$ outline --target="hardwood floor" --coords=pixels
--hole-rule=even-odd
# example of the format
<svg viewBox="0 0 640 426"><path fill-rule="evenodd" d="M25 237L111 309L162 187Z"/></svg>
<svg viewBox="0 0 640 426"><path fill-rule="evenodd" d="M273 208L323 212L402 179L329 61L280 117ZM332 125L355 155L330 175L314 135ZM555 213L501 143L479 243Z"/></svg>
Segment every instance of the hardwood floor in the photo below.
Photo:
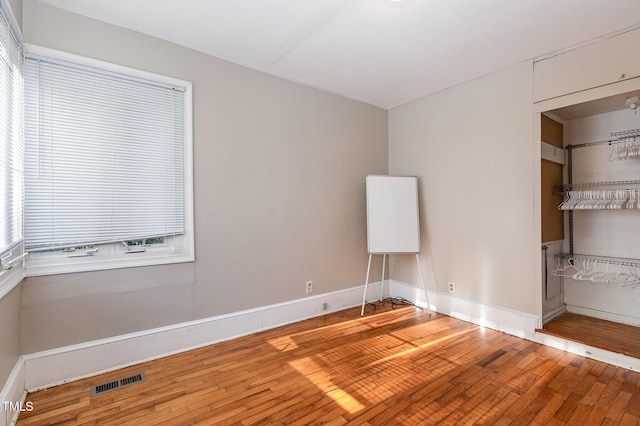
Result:
<svg viewBox="0 0 640 426"><path fill-rule="evenodd" d="M280 425L380 425L485 424L489 425L640 424L640 374L568 353L441 315L432 315L409 307L359 316L359 307L248 336L29 394L34 410L21 414L17 425L195 425L242 425L257 424ZM147 381L91 398L89 387L141 372L146 373Z"/></svg>
<svg viewBox="0 0 640 426"><path fill-rule="evenodd" d="M613 352L620 353L640 359L640 327L605 320L572 313L566 313L544 325L543 332L603 349Z"/></svg>

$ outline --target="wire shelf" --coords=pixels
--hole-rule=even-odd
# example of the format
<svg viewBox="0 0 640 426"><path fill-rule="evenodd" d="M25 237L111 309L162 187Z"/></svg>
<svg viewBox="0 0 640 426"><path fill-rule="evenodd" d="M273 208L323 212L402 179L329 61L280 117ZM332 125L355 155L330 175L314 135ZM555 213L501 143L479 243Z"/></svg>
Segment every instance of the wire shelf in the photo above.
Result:
<svg viewBox="0 0 640 426"><path fill-rule="evenodd" d="M625 258L612 256L596 255L573 253L558 253L555 257L569 260L569 259L592 262L597 263L604 264L619 265L636 267L640 266L640 259L634 258Z"/></svg>
<svg viewBox="0 0 640 426"><path fill-rule="evenodd" d="M577 188L584 187L610 186L633 185L640 185L640 180L626 180L624 181L614 181L594 182L580 183L570 184L556 185L555 187L561 190L566 191Z"/></svg>
<svg viewBox="0 0 640 426"><path fill-rule="evenodd" d="M614 145L618 143L622 142L627 138L637 137L640 136L640 129L633 129L635 130L620 131L611 133L611 140L606 140L596 141L578 144L566 145L565 149L569 150L577 148L581 148L607 144L608 145Z"/></svg>
<svg viewBox="0 0 640 426"><path fill-rule="evenodd" d="M611 137L615 139L620 139L634 137L640 136L640 129L636 129L632 130L622 131L611 133Z"/></svg>

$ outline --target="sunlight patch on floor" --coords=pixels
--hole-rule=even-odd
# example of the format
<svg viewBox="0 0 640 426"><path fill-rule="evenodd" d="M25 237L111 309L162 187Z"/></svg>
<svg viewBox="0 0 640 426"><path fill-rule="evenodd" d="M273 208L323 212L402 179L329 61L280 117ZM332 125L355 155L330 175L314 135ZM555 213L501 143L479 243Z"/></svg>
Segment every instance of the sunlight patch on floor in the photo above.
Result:
<svg viewBox="0 0 640 426"><path fill-rule="evenodd" d="M467 329L454 333L450 333L445 336L411 348L379 359L372 363L371 365L375 365L380 363L384 363L399 357L403 357L426 348L430 346L438 344L457 337L464 334L476 331L472 330Z"/></svg>
<svg viewBox="0 0 640 426"><path fill-rule="evenodd" d="M359 412L366 407L344 390L334 385L328 378L331 375L309 357L305 357L300 359L292 361L289 364L323 392L342 408L352 414ZM311 370L314 374L308 374Z"/></svg>
<svg viewBox="0 0 640 426"><path fill-rule="evenodd" d="M321 336L329 340L339 337L361 333L368 330L374 329L382 323L387 324L392 324L399 321L404 321L403 317L393 318L398 312L393 311L378 313L374 315L359 317L349 320L344 320L337 323L321 326L311 329L267 340L270 345L278 351L285 352L298 349L299 345L295 341L303 341L309 338L315 338Z"/></svg>

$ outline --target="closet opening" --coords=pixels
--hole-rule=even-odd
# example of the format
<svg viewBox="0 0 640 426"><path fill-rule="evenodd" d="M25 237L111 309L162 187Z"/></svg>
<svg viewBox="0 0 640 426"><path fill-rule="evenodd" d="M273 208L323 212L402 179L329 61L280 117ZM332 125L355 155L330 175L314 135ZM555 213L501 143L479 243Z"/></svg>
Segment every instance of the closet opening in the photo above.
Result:
<svg viewBox="0 0 640 426"><path fill-rule="evenodd" d="M640 213L640 90L639 90L543 112L541 123L542 292L542 332L640 359Z"/></svg>

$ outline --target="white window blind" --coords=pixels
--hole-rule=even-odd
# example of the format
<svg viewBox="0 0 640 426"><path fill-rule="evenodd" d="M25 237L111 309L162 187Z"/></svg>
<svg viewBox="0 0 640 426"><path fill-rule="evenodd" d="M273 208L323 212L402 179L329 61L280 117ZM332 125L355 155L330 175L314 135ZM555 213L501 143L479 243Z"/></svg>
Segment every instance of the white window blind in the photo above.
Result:
<svg viewBox="0 0 640 426"><path fill-rule="evenodd" d="M23 238L22 213L23 197L23 64L20 43L12 31L9 22L4 10L0 7L0 189L0 258L10 257L6 253L21 243Z"/></svg>
<svg viewBox="0 0 640 426"><path fill-rule="evenodd" d="M60 249L65 247L184 234L184 128L183 95L181 90L161 84L102 70L44 58L33 57L26 60L25 131L25 243L29 251Z"/></svg>

